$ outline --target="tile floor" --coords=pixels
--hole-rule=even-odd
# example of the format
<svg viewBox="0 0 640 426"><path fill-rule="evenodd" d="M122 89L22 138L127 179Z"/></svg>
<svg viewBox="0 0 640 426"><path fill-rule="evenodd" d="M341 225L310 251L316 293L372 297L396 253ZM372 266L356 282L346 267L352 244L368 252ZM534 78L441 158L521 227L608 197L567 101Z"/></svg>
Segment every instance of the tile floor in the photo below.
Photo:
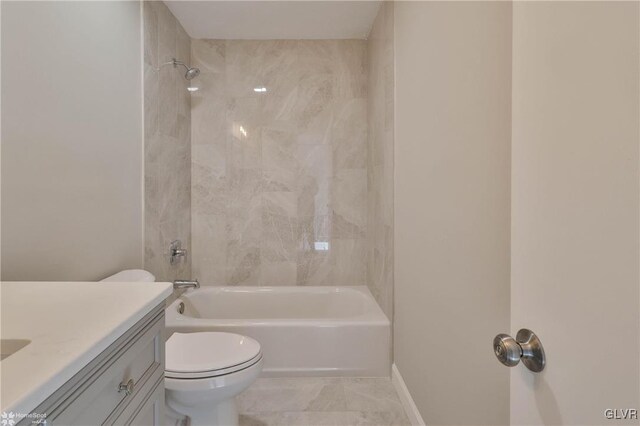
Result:
<svg viewBox="0 0 640 426"><path fill-rule="evenodd" d="M238 397L237 401L239 406L241 426L282 426L286 425L307 426L325 425L348 426L354 425L383 426L404 426L410 424L391 381L385 378L263 378L258 380L247 390Z"/></svg>

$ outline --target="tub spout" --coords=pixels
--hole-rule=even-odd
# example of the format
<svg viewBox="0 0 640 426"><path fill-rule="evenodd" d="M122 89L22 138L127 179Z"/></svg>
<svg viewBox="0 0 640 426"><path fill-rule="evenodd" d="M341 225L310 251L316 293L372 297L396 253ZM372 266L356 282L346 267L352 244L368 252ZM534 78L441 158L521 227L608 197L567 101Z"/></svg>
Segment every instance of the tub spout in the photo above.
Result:
<svg viewBox="0 0 640 426"><path fill-rule="evenodd" d="M192 288L197 288L201 287L197 279L193 280L174 280L173 283L173 288L175 289Z"/></svg>

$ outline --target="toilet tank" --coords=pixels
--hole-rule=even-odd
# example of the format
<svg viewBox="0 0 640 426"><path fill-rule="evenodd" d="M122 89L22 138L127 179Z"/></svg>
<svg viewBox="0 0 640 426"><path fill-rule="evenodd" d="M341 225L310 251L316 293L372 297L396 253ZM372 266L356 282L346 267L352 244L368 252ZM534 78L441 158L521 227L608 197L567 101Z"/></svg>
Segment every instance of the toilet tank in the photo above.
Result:
<svg viewBox="0 0 640 426"><path fill-rule="evenodd" d="M101 280L101 282L155 282L155 276L149 272L145 270L135 269L129 270L124 270L117 273Z"/></svg>

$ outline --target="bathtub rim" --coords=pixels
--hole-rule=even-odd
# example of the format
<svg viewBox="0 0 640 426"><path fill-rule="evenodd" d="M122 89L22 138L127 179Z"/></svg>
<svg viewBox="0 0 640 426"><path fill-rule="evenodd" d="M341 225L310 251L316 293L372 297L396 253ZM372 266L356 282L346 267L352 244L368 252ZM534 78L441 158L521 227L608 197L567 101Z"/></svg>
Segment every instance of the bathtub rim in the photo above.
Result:
<svg viewBox="0 0 640 426"><path fill-rule="evenodd" d="M166 318L167 328L197 327L207 324L214 324L222 326L241 326L249 324L259 327L284 326L294 326L298 324L305 327L312 325L337 327L342 325L361 326L390 326L391 322L383 312L367 286L226 286L204 286L197 289L190 289L181 295L166 308ZM185 297L195 296L199 293L214 290L218 291L241 292L264 291L277 292L302 292L306 290L310 292L328 292L355 291L363 295L370 303L367 312L353 316L336 318L328 317L300 318L237 318L228 319L191 317L178 312L178 307Z"/></svg>

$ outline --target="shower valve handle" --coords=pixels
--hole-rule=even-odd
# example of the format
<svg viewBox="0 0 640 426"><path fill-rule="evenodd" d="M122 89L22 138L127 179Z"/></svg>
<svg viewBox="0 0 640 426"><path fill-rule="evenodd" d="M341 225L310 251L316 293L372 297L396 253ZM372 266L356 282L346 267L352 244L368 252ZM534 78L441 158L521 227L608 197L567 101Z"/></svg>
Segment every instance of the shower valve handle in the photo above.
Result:
<svg viewBox="0 0 640 426"><path fill-rule="evenodd" d="M170 247L169 253L170 257L170 264L173 265L177 262L180 257L186 257L187 255L187 250L182 248L180 240L175 240L171 242Z"/></svg>

